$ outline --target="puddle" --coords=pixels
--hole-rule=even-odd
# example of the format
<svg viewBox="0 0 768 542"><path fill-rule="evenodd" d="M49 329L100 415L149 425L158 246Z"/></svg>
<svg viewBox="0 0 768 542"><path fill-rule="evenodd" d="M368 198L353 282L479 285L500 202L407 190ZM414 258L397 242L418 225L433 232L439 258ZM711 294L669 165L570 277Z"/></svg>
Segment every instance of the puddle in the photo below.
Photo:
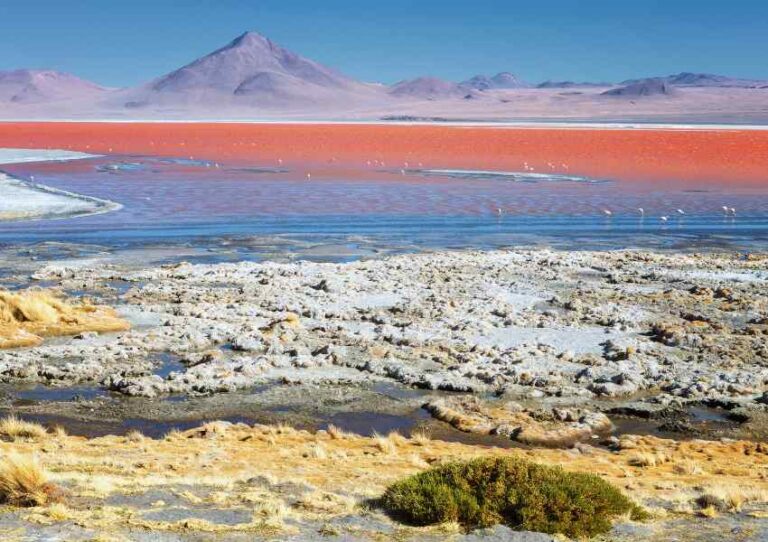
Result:
<svg viewBox="0 0 768 542"><path fill-rule="evenodd" d="M691 404L680 410L661 411L649 417L610 414L609 416L615 427L614 435L628 434L651 435L663 438L670 438L681 440L706 436L707 431L714 430L726 430L737 427L739 423L729 411L723 408L696 404Z"/></svg>
<svg viewBox="0 0 768 542"><path fill-rule="evenodd" d="M16 399L15 404L30 404L42 402L53 402L80 401L89 400L108 395L107 390L93 386L57 387L38 385L33 388L20 390L14 393Z"/></svg>
<svg viewBox="0 0 768 542"><path fill-rule="evenodd" d="M726 409L702 406L690 406L687 410L691 418L690 423L724 423L731 424L735 422L730 417L730 413Z"/></svg>
<svg viewBox="0 0 768 542"><path fill-rule="evenodd" d="M184 365L179 361L179 356L166 352L157 353L154 359L160 364L160 367L156 370L154 374L164 379L166 379L172 372L184 372L186 369Z"/></svg>

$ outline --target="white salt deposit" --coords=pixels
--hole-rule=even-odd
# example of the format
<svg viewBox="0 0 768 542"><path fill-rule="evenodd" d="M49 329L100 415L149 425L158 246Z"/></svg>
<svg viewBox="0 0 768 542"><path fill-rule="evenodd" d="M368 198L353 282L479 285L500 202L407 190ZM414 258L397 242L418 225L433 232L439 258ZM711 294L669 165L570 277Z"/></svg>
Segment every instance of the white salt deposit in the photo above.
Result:
<svg viewBox="0 0 768 542"><path fill-rule="evenodd" d="M108 201L72 193L18 179L4 173L0 172L0 220L11 220L71 217L105 212L119 208L118 204ZM7 164L27 162L59 161L90 158L94 155L70 151L57 150L21 149L1 148L0 153L0 164Z"/></svg>

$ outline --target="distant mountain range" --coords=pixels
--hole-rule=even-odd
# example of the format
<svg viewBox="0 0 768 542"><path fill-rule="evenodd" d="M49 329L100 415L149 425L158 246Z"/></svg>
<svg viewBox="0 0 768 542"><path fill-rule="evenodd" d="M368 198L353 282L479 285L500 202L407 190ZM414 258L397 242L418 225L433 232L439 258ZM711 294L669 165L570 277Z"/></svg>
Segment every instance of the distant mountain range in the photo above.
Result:
<svg viewBox="0 0 768 542"><path fill-rule="evenodd" d="M629 85L651 80L661 80L672 86L689 87L707 87L730 88L768 88L768 80L757 80L733 78L720 75L701 73L681 72L681 73L660 77L628 80L621 83L623 85Z"/></svg>
<svg viewBox="0 0 768 542"><path fill-rule="evenodd" d="M478 90L501 89L505 89L528 88L530 85L513 74L508 72L502 72L491 77L484 75L477 75L468 80L461 83L461 86Z"/></svg>
<svg viewBox="0 0 768 542"><path fill-rule="evenodd" d="M637 98L647 96L670 96L677 93L675 87L665 78L651 78L647 79L643 79L630 82L621 87L615 88L602 92L601 95L606 96Z"/></svg>
<svg viewBox="0 0 768 542"><path fill-rule="evenodd" d="M234 111L370 111L405 107L408 114L418 113L418 103L464 100L492 104L518 103L515 92L524 89L526 93L548 92L555 97L558 90L569 90L559 94L561 101L570 96L588 95L595 100L628 97L634 100L649 97L676 99L684 88L743 89L768 89L768 81L739 79L718 75L686 72L667 76L628 80L619 84L561 81L547 81L534 87L508 71L492 75L477 75L461 82L453 82L431 77L420 77L390 85L361 82L288 50L255 32L246 32L221 48L178 69L134 88L112 89L103 87L70 74L53 71L23 70L0 72L0 116L68 112L85 115L107 112L111 115L135 116L147 111L184 113Z"/></svg>
<svg viewBox="0 0 768 542"><path fill-rule="evenodd" d="M0 103L6 102L17 103L36 103L86 97L95 98L109 90L94 83L79 78L71 74L54 71L34 70L20 70L0 72Z"/></svg>

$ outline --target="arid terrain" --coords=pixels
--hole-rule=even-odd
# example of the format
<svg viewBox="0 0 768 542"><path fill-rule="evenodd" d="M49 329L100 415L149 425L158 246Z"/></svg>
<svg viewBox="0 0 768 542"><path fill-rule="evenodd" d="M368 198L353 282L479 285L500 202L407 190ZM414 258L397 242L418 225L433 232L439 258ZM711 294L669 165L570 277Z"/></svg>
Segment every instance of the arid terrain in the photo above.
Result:
<svg viewBox="0 0 768 542"><path fill-rule="evenodd" d="M291 263L175 264L148 268L92 259L39 265L30 283L88 296L94 303L111 305L133 326L130 331L99 335L82 330L75 338L49 338L40 346L0 353L0 373L7 384L38 383L64 390L60 400L15 402L6 409L51 426L93 427L124 434L87 440L58 433L7 434L6 452L35 453L69 495L64 502L15 513L4 520L10 533L63 533L72 539L86 539L96 532L142 539L142 532L164 533L168 540L198 532L220 536L289 535L304 539L320 532L360 538L444 539L445 531L402 528L366 502L399 477L447 460L487 454L522 454L535 460L600 474L654 513L652 519L639 525L620 523L611 540L663 540L680 525L680 541L695 521L697 540L717 539L714 533L727 527L759 538L767 489L762 470L765 431L766 261L764 256L518 250L506 252L462 252L398 256L346 264ZM374 437L346 435L342 412L374 412L402 420L399 434ZM127 432L120 420L143 419L139 428L193 426L214 417L234 420L153 438ZM285 423L313 428L309 432L290 428Z"/></svg>

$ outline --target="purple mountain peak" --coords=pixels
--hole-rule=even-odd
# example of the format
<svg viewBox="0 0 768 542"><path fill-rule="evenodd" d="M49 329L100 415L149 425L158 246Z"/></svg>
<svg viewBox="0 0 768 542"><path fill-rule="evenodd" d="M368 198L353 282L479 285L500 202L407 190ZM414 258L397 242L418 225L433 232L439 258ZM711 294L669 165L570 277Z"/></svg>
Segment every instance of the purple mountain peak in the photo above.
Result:
<svg viewBox="0 0 768 542"><path fill-rule="evenodd" d="M232 95L236 93L240 96L251 80L280 79L286 84L291 80L297 85L308 84L326 88L341 88L352 84L351 80L333 70L285 49L257 32L249 31L241 35L225 46L185 66L154 81L150 87L154 92L195 93L206 91L214 91Z"/></svg>
<svg viewBox="0 0 768 542"><path fill-rule="evenodd" d="M262 48L273 49L277 47L271 40L255 31L246 31L233 40L219 51L236 48Z"/></svg>

